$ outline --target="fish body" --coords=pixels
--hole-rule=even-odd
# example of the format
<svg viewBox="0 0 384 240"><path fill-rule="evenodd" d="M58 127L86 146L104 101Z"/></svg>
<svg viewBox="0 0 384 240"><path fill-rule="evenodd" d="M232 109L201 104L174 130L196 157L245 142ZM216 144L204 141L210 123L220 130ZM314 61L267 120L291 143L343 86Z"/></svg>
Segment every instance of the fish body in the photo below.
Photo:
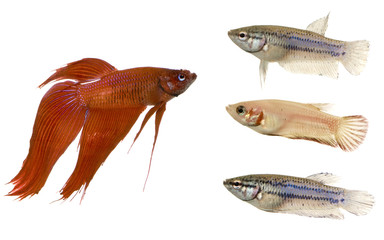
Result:
<svg viewBox="0 0 384 240"><path fill-rule="evenodd" d="M62 199L66 199L74 192L84 188L83 196L95 173L118 143L123 140L140 115L148 106L153 105L146 115L134 141L138 138L147 121L156 113L155 126L155 137L152 151L152 155L155 146L160 124L167 102L173 98L183 93L196 79L196 74L192 73L187 70L175 70L163 68L146 67L123 70L119 70L103 60L91 58L86 58L79 61L73 62L64 67L59 69L43 83L39 86L42 87L51 82L58 82L51 87L42 99L37 113L30 144L29 152L20 171L11 181L15 186L8 195L16 196L20 199L37 194L44 185L52 168L58 159L82 129L79 146L80 150L78 160L74 171L61 191Z"/></svg>
<svg viewBox="0 0 384 240"><path fill-rule="evenodd" d="M280 26L259 25L240 28L229 31L228 34L231 40L238 46L245 51L254 55L261 60L259 69L262 86L264 84L269 62L278 62L281 66L287 70L295 73L314 74L321 75L333 78L338 78L338 63L341 62L348 71L354 75L359 75L365 66L369 49L369 42L364 40L350 42L335 40L324 36L328 23L328 15L310 24L306 30Z"/></svg>
<svg viewBox="0 0 384 240"><path fill-rule="evenodd" d="M267 174L242 176L225 180L223 184L230 192L240 199L264 211L270 212L287 213L295 214L312 217L327 218L343 219L343 215L339 209L342 208L356 215L363 215L367 214L374 204L374 200L373 196L363 191L349 190L342 188L325 185L332 183L335 179L334 175L327 173L320 173L304 178Z"/></svg>
<svg viewBox="0 0 384 240"><path fill-rule="evenodd" d="M269 99L271 100L261 100L242 102L227 106L226 110L235 120L261 134L268 135L281 136L293 139L301 139L310 140L335 147L339 147L345 151L351 151L355 149L361 144L365 137L367 131L368 125L366 118L360 115L342 117L336 116L323 112L324 104L306 104L288 101Z"/></svg>

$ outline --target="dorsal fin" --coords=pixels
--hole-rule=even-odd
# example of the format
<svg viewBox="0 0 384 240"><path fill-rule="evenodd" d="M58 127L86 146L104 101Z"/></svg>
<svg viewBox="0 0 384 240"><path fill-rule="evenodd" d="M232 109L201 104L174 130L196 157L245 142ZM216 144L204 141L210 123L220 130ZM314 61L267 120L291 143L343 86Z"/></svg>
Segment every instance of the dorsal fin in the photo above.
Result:
<svg viewBox="0 0 384 240"><path fill-rule="evenodd" d="M319 19L315 21L308 25L307 29L306 30L318 33L319 34L324 35L327 29L328 25L329 12L328 15L325 17Z"/></svg>
<svg viewBox="0 0 384 240"><path fill-rule="evenodd" d="M310 103L306 104L306 105L314 108L320 111L326 112L326 111L330 109L333 105L329 103Z"/></svg>
<svg viewBox="0 0 384 240"><path fill-rule="evenodd" d="M100 59L92 58L84 58L84 59L70 63L64 67L57 69L55 73L51 75L48 79L39 86L40 88L52 81L58 81L64 79L71 79L75 80L79 82L87 82L91 81L96 80L110 72L116 71L117 69L105 61Z"/></svg>
<svg viewBox="0 0 384 240"><path fill-rule="evenodd" d="M339 179L340 178L330 173L317 173L319 174L314 174L307 177L307 179L311 179L312 180L317 181L323 184L332 184L338 181Z"/></svg>

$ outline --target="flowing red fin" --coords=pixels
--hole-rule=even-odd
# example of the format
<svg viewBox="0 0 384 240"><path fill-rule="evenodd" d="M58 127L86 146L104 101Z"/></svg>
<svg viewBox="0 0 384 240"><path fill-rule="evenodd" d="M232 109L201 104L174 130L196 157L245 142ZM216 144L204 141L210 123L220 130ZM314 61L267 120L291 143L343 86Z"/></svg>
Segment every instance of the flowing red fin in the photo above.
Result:
<svg viewBox="0 0 384 240"><path fill-rule="evenodd" d="M58 81L64 79L72 79L78 82L87 82L92 81L98 79L106 74L117 70L117 69L105 61L100 59L92 58L84 58L84 59L70 63L64 67L57 69L55 73L51 75L48 79L39 86L41 88L47 84L52 81Z"/></svg>
<svg viewBox="0 0 384 240"><path fill-rule="evenodd" d="M31 196L38 193L45 183L54 165L58 159L64 152L70 144L76 138L84 123L86 110L77 97L77 90L73 82L68 81L54 85L44 96L40 104L33 129L33 133L30 142L30 148L27 156L20 171L11 181L15 185L13 190L7 195L12 196L17 196L21 200L28 196Z"/></svg>
<svg viewBox="0 0 384 240"><path fill-rule="evenodd" d="M163 115L166 109L166 104L164 101L157 105L159 105L159 107L156 113L155 126L155 133L153 147L151 153L150 161L146 178L143 189L144 192L146 185L149 175L151 167L152 158L154 150L158 135L160 123Z"/></svg>
<svg viewBox="0 0 384 240"><path fill-rule="evenodd" d="M128 153L129 153L132 147L139 136L144 127L148 121L156 111L160 108L162 104L158 104L156 105L149 110L145 116L145 117L141 125L140 129L136 135L130 148L128 151Z"/></svg>
<svg viewBox="0 0 384 240"><path fill-rule="evenodd" d="M128 133L141 113L145 110L146 106L140 106L138 107L120 109L90 109L86 117L86 121L82 133L79 145L80 145L80 152L77 164L72 174L61 191L62 199L67 199L73 192L78 191L84 186L83 197L89 184L97 170L101 166L108 156L117 145Z"/></svg>

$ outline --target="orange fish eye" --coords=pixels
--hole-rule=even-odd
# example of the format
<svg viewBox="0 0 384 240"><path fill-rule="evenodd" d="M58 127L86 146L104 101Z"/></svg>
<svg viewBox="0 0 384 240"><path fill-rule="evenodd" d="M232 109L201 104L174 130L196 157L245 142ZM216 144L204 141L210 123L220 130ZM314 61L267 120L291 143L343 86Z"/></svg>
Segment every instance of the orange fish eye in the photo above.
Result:
<svg viewBox="0 0 384 240"><path fill-rule="evenodd" d="M184 81L186 79L185 75L181 74L178 75L178 80L180 81Z"/></svg>
<svg viewBox="0 0 384 240"><path fill-rule="evenodd" d="M237 114L241 116L245 114L246 112L246 108L245 107L241 105L242 106L238 106L236 109Z"/></svg>

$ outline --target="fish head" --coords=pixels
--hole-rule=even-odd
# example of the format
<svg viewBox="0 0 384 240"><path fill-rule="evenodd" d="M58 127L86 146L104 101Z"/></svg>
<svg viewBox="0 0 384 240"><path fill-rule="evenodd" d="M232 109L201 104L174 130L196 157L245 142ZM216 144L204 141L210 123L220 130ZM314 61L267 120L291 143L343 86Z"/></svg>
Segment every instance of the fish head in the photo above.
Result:
<svg viewBox="0 0 384 240"><path fill-rule="evenodd" d="M256 30L258 29L254 27L245 27L243 28L236 29L228 31L228 35L233 42L239 47L245 51L251 53L253 53L261 51L266 43L266 37L264 33L260 31Z"/></svg>
<svg viewBox="0 0 384 240"><path fill-rule="evenodd" d="M256 105L255 105L253 101L249 102L241 102L236 104L228 105L226 108L227 112L237 121L243 125L248 126L256 126L260 125L260 124L263 119L263 113L262 108Z"/></svg>
<svg viewBox="0 0 384 240"><path fill-rule="evenodd" d="M224 185L227 189L230 192L238 198L244 201L249 201L255 199L260 190L260 186L259 185L256 181L252 180L251 175L247 176L245 176L228 179L223 182Z"/></svg>
<svg viewBox="0 0 384 240"><path fill-rule="evenodd" d="M185 92L189 87L195 80L197 77L197 75L187 70L171 70L167 71L163 74L159 76L160 81L159 82L160 88L165 92L173 96L177 96Z"/></svg>

